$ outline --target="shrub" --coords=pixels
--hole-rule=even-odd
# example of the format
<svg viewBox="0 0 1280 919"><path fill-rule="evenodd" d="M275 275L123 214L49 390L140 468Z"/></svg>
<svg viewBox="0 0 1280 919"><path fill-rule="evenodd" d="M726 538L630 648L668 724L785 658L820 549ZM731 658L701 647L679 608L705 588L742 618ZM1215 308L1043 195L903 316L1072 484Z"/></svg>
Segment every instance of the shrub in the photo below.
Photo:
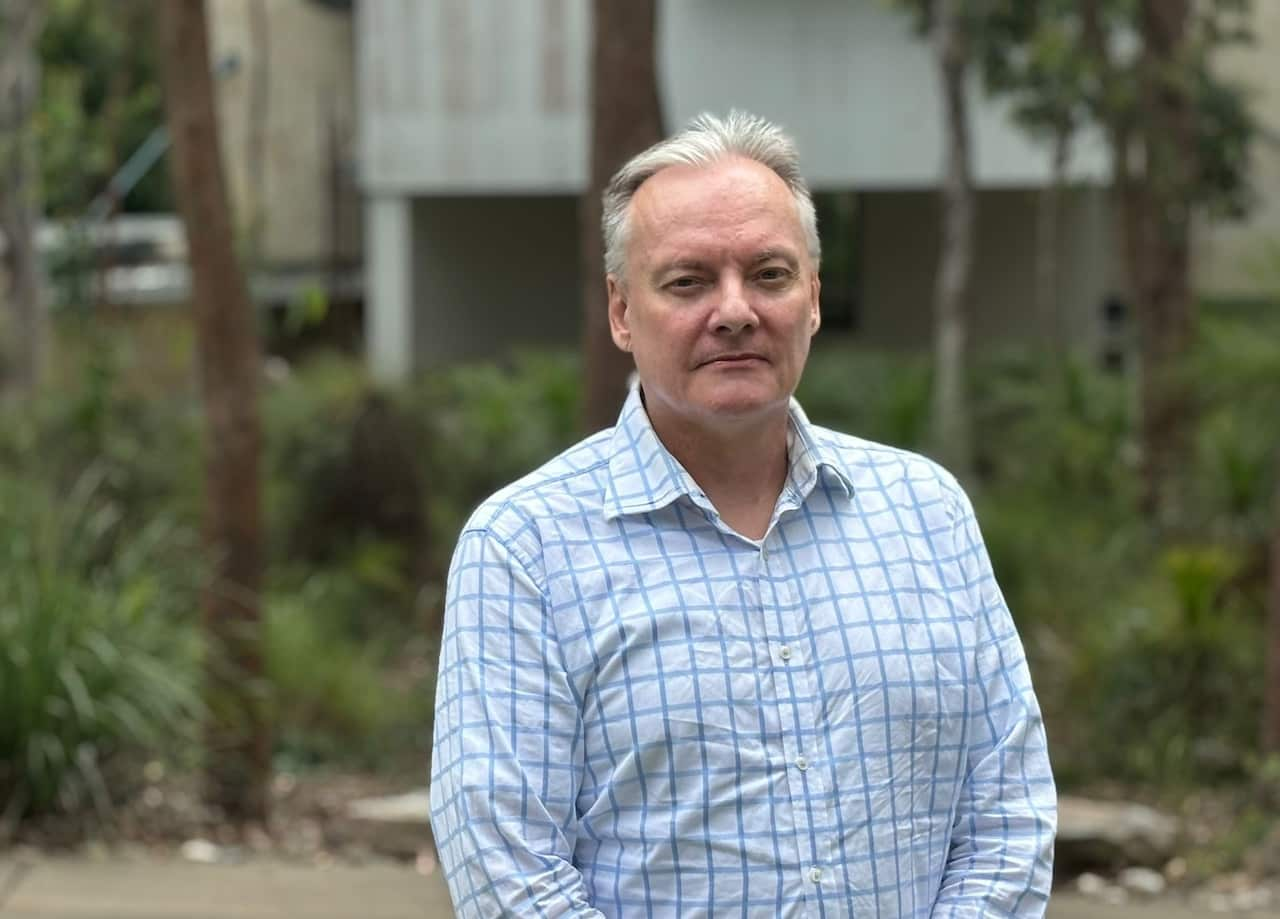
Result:
<svg viewBox="0 0 1280 919"><path fill-rule="evenodd" d="M177 574L172 562L190 546L189 534L160 517L137 530L123 527L120 509L102 494L103 474L93 469L76 480L69 494L58 498L45 483L0 476L0 800L11 819L26 812L75 811L90 802L103 809L112 803L107 775L115 764L137 757L173 751L191 734L201 708L195 691L196 635L192 625L197 579Z"/></svg>
<svg viewBox="0 0 1280 919"><path fill-rule="evenodd" d="M931 403L931 374L929 361L917 355L888 353L835 343L814 348L796 396L813 422L867 439L920 451L928 438Z"/></svg>
<svg viewBox="0 0 1280 919"><path fill-rule="evenodd" d="M278 727L277 754L294 766L339 762L366 767L385 766L388 757L421 748L431 721L431 680L422 685L397 679L404 669L406 651L398 636L353 637L350 632L351 605L369 588L354 582L348 572L314 573L298 590L267 596L265 661L270 691L270 721ZM408 655L425 654L424 641L408 639Z"/></svg>
<svg viewBox="0 0 1280 919"><path fill-rule="evenodd" d="M529 472L573 443L578 436L579 366L575 356L562 353L518 352L506 363L461 365L426 373L415 382L402 403L409 415L422 422L427 471L426 478L431 511L429 515L437 569L446 564L459 530L474 507L492 492Z"/></svg>

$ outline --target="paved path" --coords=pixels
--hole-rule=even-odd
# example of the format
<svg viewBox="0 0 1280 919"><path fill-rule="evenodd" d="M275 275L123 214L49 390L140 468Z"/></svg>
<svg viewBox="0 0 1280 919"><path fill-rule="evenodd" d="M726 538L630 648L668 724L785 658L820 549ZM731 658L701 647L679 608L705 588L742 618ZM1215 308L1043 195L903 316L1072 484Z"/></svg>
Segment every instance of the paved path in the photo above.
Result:
<svg viewBox="0 0 1280 919"><path fill-rule="evenodd" d="M425 877L410 869L388 866L311 868L304 866L264 863L204 866L176 861L146 862L88 862L81 860L46 860L27 869L6 901L0 904L0 917L7 919L293 919L298 916L319 919L447 919L452 916L447 894L438 876ZM12 863L0 862L0 897L6 887L4 878L11 873Z"/></svg>
<svg viewBox="0 0 1280 919"><path fill-rule="evenodd" d="M389 866L315 868L273 863L203 866L178 861L98 861L50 859L24 863L0 857L0 916L4 919L449 919L453 915L439 874L425 877L408 868ZM1049 912L1050 919L1189 919L1200 916L1280 919L1280 912L1208 913L1169 901L1112 908L1074 895L1056 896Z"/></svg>

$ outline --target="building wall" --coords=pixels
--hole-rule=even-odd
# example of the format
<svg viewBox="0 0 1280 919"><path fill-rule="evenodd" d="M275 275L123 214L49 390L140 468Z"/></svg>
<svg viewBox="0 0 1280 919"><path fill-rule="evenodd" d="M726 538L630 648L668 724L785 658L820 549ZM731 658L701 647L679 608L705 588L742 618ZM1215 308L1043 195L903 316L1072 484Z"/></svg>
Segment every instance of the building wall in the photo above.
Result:
<svg viewBox="0 0 1280 919"><path fill-rule="evenodd" d="M588 0L382 0L357 7L363 187L382 193L577 193L586 183L586 111L590 23ZM770 0L669 0L659 3L659 82L669 126L676 127L700 111L743 107L778 121L794 134L815 188L932 188L941 169L940 104L929 47L912 32L911 18L880 0L805 0L803 16L791 5ZM987 187L1008 187L1040 183L1047 175L1047 151L1030 143L1007 119L1004 107L986 100L974 88L973 99L976 176ZM1073 165L1076 177L1102 176L1106 161L1096 137L1081 138Z"/></svg>
<svg viewBox="0 0 1280 919"><path fill-rule="evenodd" d="M413 205L413 270L417 304L413 318L417 359L426 364L493 356L522 345L577 347L581 296L578 288L577 205L575 197L461 197L417 199Z"/></svg>
<svg viewBox="0 0 1280 919"><path fill-rule="evenodd" d="M360 259L362 215L354 168L355 136L354 31L352 15L304 0L219 0L208 4L213 62L235 61L218 80L218 107L223 157L238 231L248 237L259 226L258 257L276 266L328 266L335 260L351 262Z"/></svg>
<svg viewBox="0 0 1280 919"><path fill-rule="evenodd" d="M863 194L863 307L860 313L859 338L871 344L890 347L926 347L932 339L932 304L939 243L938 198L933 192L900 191ZM1015 341L1028 341L1042 334L1034 299L1036 254L1035 227L1037 193L1029 191L987 191L979 195L976 252L971 289L970 349L979 352ZM1060 248L1058 306L1063 338L1072 346L1089 348L1097 343L1099 307L1111 288L1112 271L1106 228L1108 223L1103 196L1095 191L1083 190L1071 193L1063 205L1062 244Z"/></svg>
<svg viewBox="0 0 1280 919"><path fill-rule="evenodd" d="M426 364L491 356L521 345L578 346L581 295L578 285L576 198L562 197L466 197L418 199L414 205L414 286L418 296L414 335L419 359ZM932 293L938 243L936 195L930 191L871 192L861 196L863 239L860 320L854 336L869 345L896 348L926 347L932 336ZM1032 293L1034 289L1035 239L1025 228L1035 225L1036 194L1023 191L991 191L980 194L978 255L974 270L972 347L977 352L1039 335ZM1086 348L1094 343L1099 306L1108 291L1109 263L1102 195L1081 191L1070 196L1064 207L1060 304L1067 341Z"/></svg>
<svg viewBox="0 0 1280 919"><path fill-rule="evenodd" d="M1253 24L1257 41L1251 46L1234 50L1222 57L1221 72L1247 86L1253 95L1253 109L1267 135L1255 145L1251 163L1258 199L1256 208L1245 222L1202 222L1197 230L1195 254L1196 288L1204 295L1222 298L1248 298L1280 291L1280 57L1280 2L1253 3Z"/></svg>

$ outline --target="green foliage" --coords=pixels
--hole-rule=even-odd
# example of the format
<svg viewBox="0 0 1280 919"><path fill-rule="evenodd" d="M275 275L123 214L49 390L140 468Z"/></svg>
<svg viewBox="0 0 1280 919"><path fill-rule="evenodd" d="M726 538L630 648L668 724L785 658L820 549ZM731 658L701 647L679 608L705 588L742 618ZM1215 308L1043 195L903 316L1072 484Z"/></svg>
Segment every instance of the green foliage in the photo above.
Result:
<svg viewBox="0 0 1280 919"><path fill-rule="evenodd" d="M269 718L278 727L277 754L296 765L309 765L323 761L375 765L388 748L387 735L414 716L423 724L423 705L408 704L389 684L385 669L392 654L383 641L357 641L347 630L352 610L345 604L360 590L347 582L344 573L334 572L314 574L299 590L268 596L266 607L265 662L270 686Z"/></svg>
<svg viewBox="0 0 1280 919"><path fill-rule="evenodd" d="M798 398L813 422L872 440L910 449L921 449L928 435L931 404L931 374L928 362L917 356L875 352L869 349L835 345L814 348L797 394Z"/></svg>
<svg viewBox="0 0 1280 919"><path fill-rule="evenodd" d="M42 71L39 122L43 192L47 214L52 217L80 217L94 197L104 191L113 173L153 129L163 124L163 104L152 29L153 6L143 0L113 0L109 4L90 0L50 0L39 49ZM133 191L123 203L124 210L146 212L172 210L167 172L162 161Z"/></svg>
<svg viewBox="0 0 1280 919"><path fill-rule="evenodd" d="M1132 513L1132 473L1137 461L1132 443L1128 384L1123 378L1105 375L1076 359L1048 360L1035 353L1010 353L990 360L978 369L974 383L975 421L979 436L981 469L1003 490L1028 490L1041 495L1057 493L1073 495L1073 501L1098 501L1123 513Z"/></svg>
<svg viewBox="0 0 1280 919"><path fill-rule="evenodd" d="M406 395L406 408L413 417L424 420L428 455L433 543L444 550L436 559L446 559L457 533L474 507L492 492L526 474L570 445L577 438L578 366L575 356L564 354L517 353L508 363L464 365L425 374Z"/></svg>
<svg viewBox="0 0 1280 919"><path fill-rule="evenodd" d="M1147 158L1154 164L1153 147L1167 142L1157 126L1148 124L1141 102L1143 78L1158 78L1167 93L1185 93L1195 117L1194 160L1197 169L1188 188L1169 190L1221 216L1242 217L1254 202L1247 152L1259 129L1245 88L1223 77L1213 57L1225 48L1252 42L1250 0L1217 0L1193 6L1184 51L1174 72L1149 74L1143 52L1144 33L1141 6L1131 0L1098 0L1092 4L1068 0L985 0L968 6L967 28L989 93L1009 99L1015 119L1034 136L1050 137L1060 133L1068 136L1090 123L1110 133L1113 142L1120 137L1147 144ZM1158 185L1166 177L1148 174L1147 180Z"/></svg>
<svg viewBox="0 0 1280 919"><path fill-rule="evenodd" d="M309 508L319 499L339 487L338 480L348 448L351 429L363 401L372 386L358 366L331 355L316 359L300 373L265 392L262 407L266 449L265 467L267 471L265 497L274 556L289 557L311 527ZM345 538L345 534L332 534L337 538Z"/></svg>
<svg viewBox="0 0 1280 919"><path fill-rule="evenodd" d="M199 419L193 404L180 399L159 399L144 391L129 388L123 378L121 354L99 333L95 342L85 347L75 373L29 402L0 405L0 469L47 483L56 491L66 491L91 465L100 479L99 497L110 500L127 525L142 525L159 511L174 515L184 524L194 525L199 518L198 498L201 469L199 453Z"/></svg>
<svg viewBox="0 0 1280 919"><path fill-rule="evenodd" d="M55 493L46 483L0 475L0 810L19 817L23 812L70 811L86 806L109 807L111 795L104 776L119 761L161 751L176 752L191 737L200 709L194 686L196 659L193 625L198 567L190 551L192 535L159 516L140 528L126 527L116 501L104 494L102 473L90 468L63 494Z"/></svg>
<svg viewBox="0 0 1280 919"><path fill-rule="evenodd" d="M1079 22L1072 19L1079 6L1070 0L1039 0L1033 3L1005 1L988 3L986 14L979 17L972 28L979 37L979 58L986 85L991 93L1009 96L1015 119L1034 136L1051 137L1061 133L1072 135L1086 118L1090 81L1096 77L1090 72L1088 57L1080 53Z"/></svg>
<svg viewBox="0 0 1280 919"><path fill-rule="evenodd" d="M1232 590L1231 580L1241 562L1219 546L1173 549L1161 555L1111 607L1111 623L1092 622L1080 638L1069 683L1073 704L1094 720L1088 727L1087 761L1075 763L1087 775L1185 788L1198 781L1242 776L1246 752L1255 749L1261 696L1262 646L1258 640L1261 612L1251 597Z"/></svg>

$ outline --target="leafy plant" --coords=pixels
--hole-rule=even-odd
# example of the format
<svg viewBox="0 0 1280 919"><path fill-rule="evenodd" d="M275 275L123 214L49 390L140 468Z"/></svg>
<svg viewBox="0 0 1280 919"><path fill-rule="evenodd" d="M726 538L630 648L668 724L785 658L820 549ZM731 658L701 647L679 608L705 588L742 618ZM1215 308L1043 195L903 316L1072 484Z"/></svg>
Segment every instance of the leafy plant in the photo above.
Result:
<svg viewBox="0 0 1280 919"><path fill-rule="evenodd" d="M277 755L294 765L340 762L374 768L385 764L386 758L414 748L430 723L430 686L398 684L397 675L403 670L401 642L420 653L422 641L386 634L356 638L350 632L353 599L366 591L343 570L314 574L300 589L268 596L265 659L270 690L270 715L278 728Z"/></svg>
<svg viewBox="0 0 1280 919"><path fill-rule="evenodd" d="M797 395L812 421L857 436L910 449L920 449L927 438L931 405L931 373L928 361L914 355L894 354L847 346L830 345L813 350Z"/></svg>
<svg viewBox="0 0 1280 919"><path fill-rule="evenodd" d="M162 516L135 530L123 527L119 508L102 494L102 472L92 469L77 479L67 496L56 496L45 484L0 476L0 805L11 820L27 812L74 811L91 802L100 810L112 804L107 770L121 760L169 751L190 737L201 710L195 687L197 645L192 620L197 585L194 577L184 577L169 563L190 544L190 536Z"/></svg>

